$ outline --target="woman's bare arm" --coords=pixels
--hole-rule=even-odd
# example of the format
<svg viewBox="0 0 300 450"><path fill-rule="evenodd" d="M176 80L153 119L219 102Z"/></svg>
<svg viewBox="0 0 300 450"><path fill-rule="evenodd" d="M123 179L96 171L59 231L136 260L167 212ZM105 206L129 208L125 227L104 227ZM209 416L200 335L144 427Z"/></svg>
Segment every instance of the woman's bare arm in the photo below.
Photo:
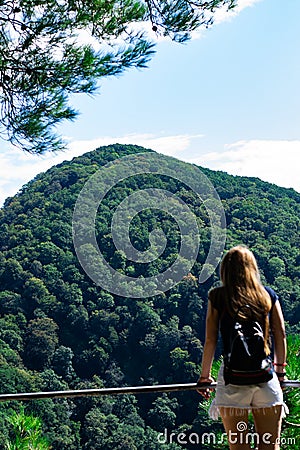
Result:
<svg viewBox="0 0 300 450"><path fill-rule="evenodd" d="M287 346L286 341L285 327L283 315L281 307L279 301L276 301L273 307L270 320L271 324L271 328L273 336L274 342L274 362L275 368L277 372L284 371L284 366L281 365L286 363ZM281 369L279 371L279 366Z"/></svg>
<svg viewBox="0 0 300 450"><path fill-rule="evenodd" d="M218 338L219 318L218 311L212 307L211 303L209 300L208 305L206 320L206 336L203 350L202 363L202 369L201 374L199 380L204 381L204 379L209 379L211 376L211 369L213 361Z"/></svg>

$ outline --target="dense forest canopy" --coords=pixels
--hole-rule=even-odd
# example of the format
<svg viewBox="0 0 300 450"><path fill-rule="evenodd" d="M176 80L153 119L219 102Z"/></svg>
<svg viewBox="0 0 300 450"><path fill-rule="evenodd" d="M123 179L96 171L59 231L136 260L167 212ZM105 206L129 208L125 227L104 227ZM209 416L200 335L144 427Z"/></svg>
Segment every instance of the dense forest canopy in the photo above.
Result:
<svg viewBox="0 0 300 450"><path fill-rule="evenodd" d="M101 166L126 156L149 151L140 147L118 144L101 148L54 167L32 180L15 196L7 199L0 213L0 388L2 393L38 390L80 389L94 387L194 382L198 377L204 333L205 310L208 290L219 281L217 271L201 285L197 282L210 245L209 217L193 191L177 180L166 176L140 175L126 179L111 189L99 208L96 224L97 240L106 259L118 271L132 277L147 277L162 271L176 259L180 246L180 235L176 221L165 212L150 208L142 211L133 218L130 228L130 241L140 252L149 249L149 234L156 228L162 228L166 237L166 246L161 256L147 264L127 260L124 253L114 247L110 226L112 217L119 203L132 192L151 187L168 190L182 199L196 215L200 232L200 244L197 259L189 274L169 290L148 298L134 298L112 294L93 283L83 270L76 257L72 239L72 217L75 203L84 184ZM190 431L221 430L220 424L206 422L204 409L196 393L153 395L135 397L129 395L111 398L84 398L76 400L33 401L26 404L27 411L41 418L47 438L54 449L147 449L182 448L178 443L158 444L157 434L165 429ZM256 255L264 283L274 288L280 297L290 336L299 334L300 304L300 194L291 189L286 189L252 178L234 176L201 168L218 192L226 214L227 232L226 248L241 243L248 245ZM0 450L10 435L6 418L17 404L0 404Z"/></svg>

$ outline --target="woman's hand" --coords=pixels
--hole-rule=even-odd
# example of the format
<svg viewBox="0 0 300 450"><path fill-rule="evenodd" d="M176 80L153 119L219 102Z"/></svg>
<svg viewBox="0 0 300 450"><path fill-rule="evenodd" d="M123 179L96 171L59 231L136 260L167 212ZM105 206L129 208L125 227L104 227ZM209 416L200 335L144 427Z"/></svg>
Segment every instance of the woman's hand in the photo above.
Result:
<svg viewBox="0 0 300 450"><path fill-rule="evenodd" d="M285 389L282 384L283 382L287 380L286 374L285 372L283 373L276 372L276 374L278 378L278 380L283 391Z"/></svg>
<svg viewBox="0 0 300 450"><path fill-rule="evenodd" d="M203 384L204 385L210 384L215 381L211 376L206 377L200 376L197 382L197 384L200 388ZM208 399L209 399L211 394L210 393L214 390L211 388L208 388L204 389L197 389L197 392L207 400Z"/></svg>

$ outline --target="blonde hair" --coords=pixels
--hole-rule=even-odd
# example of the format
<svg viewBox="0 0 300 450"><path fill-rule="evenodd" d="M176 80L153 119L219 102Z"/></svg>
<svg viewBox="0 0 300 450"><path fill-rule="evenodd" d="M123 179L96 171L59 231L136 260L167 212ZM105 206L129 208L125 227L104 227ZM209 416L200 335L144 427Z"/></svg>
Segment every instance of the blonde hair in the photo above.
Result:
<svg viewBox="0 0 300 450"><path fill-rule="evenodd" d="M220 271L221 279L223 286L222 292L226 308L231 316L237 315L241 319L254 319L261 323L264 329L265 345L265 351L267 355L271 352L268 344L269 334L269 325L268 314L272 306L272 303L269 294L261 283L258 266L254 255L247 247L239 245L230 249L225 255L221 263ZM248 304L249 308L242 308Z"/></svg>

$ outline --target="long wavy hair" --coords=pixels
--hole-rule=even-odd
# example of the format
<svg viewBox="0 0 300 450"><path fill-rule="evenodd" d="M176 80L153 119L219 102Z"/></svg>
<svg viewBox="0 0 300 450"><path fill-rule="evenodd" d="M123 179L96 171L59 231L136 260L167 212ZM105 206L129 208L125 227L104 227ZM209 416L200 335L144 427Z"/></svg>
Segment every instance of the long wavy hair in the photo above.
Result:
<svg viewBox="0 0 300 450"><path fill-rule="evenodd" d="M268 314L272 306L272 302L268 293L265 289L260 280L260 276L258 266L255 258L253 254L247 247L239 245L230 249L223 258L220 269L221 280L223 285L222 292L222 296L225 302L226 309L232 317L237 315L241 319L254 319L261 323L264 330L265 346L265 351L267 355L271 352L268 344L269 340L269 323Z"/></svg>

